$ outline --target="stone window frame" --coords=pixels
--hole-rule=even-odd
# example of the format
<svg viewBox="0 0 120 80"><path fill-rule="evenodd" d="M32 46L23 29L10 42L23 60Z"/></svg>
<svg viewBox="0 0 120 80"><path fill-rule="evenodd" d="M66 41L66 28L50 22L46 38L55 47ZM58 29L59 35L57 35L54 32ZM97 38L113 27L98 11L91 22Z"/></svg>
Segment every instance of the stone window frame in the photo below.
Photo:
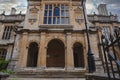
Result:
<svg viewBox="0 0 120 80"><path fill-rule="evenodd" d="M43 24L70 24L70 18L69 9L69 5L67 4L45 4L44 9L44 20ZM57 14L58 13L54 13L54 11L58 10L56 9L60 9L57 11L61 12ZM63 14L62 15L62 13L63 13ZM55 15L56 15L56 16L55 17Z"/></svg>
<svg viewBox="0 0 120 80"><path fill-rule="evenodd" d="M5 49L1 48L0 51L0 59L1 59L5 60L7 53L7 49Z"/></svg>
<svg viewBox="0 0 120 80"><path fill-rule="evenodd" d="M6 26L5 25L4 30L2 37L3 40L9 40L11 36L11 34L13 30L13 26Z"/></svg>

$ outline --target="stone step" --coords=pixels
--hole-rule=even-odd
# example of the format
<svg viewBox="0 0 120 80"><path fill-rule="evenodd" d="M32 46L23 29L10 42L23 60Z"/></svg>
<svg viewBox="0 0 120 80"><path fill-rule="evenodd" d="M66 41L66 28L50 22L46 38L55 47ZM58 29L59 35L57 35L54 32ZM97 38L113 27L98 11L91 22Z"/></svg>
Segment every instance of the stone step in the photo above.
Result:
<svg viewBox="0 0 120 80"><path fill-rule="evenodd" d="M95 64L98 65L102 65L102 60L99 58L95 58Z"/></svg>
<svg viewBox="0 0 120 80"><path fill-rule="evenodd" d="M18 72L15 74L10 76L10 77L15 78L85 78L85 72Z"/></svg>
<svg viewBox="0 0 120 80"><path fill-rule="evenodd" d="M87 80L84 78L9 78L6 80Z"/></svg>
<svg viewBox="0 0 120 80"><path fill-rule="evenodd" d="M103 65L101 59L97 58L95 59L96 71L96 72L103 73L104 73L104 70Z"/></svg>

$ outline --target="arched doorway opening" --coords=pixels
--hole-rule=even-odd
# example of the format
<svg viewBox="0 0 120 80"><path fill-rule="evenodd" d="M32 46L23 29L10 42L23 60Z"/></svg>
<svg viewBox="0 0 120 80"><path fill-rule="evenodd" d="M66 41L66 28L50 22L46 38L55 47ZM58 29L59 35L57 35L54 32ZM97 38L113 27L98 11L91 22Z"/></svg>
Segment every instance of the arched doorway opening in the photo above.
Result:
<svg viewBox="0 0 120 80"><path fill-rule="evenodd" d="M84 67L84 57L83 48L82 44L81 44L77 42L74 44L73 50L74 62L74 66L77 67Z"/></svg>
<svg viewBox="0 0 120 80"><path fill-rule="evenodd" d="M38 53L38 44L35 42L31 42L33 43L30 43L28 51L28 55L27 62L27 67L37 67Z"/></svg>
<svg viewBox="0 0 120 80"><path fill-rule="evenodd" d="M47 62L46 66L49 67L65 67L65 53L64 44L61 40L55 39L54 39L50 41L47 46L48 46L47 51L47 57L46 64Z"/></svg>

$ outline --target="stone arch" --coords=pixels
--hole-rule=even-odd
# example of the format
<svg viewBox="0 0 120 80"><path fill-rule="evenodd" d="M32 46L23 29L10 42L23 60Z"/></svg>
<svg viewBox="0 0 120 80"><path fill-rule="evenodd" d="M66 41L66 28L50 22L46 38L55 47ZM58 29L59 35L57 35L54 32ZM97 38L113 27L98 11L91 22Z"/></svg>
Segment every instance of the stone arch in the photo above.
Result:
<svg viewBox="0 0 120 80"><path fill-rule="evenodd" d="M29 45L28 50L27 63L27 67L37 67L38 54L39 48L38 47L38 43L34 42L31 42Z"/></svg>
<svg viewBox="0 0 120 80"><path fill-rule="evenodd" d="M65 46L63 42L59 39L54 39L50 40L47 46L47 53L46 66L49 67L65 67L65 50L64 46Z"/></svg>
<svg viewBox="0 0 120 80"><path fill-rule="evenodd" d="M77 43L81 44L84 48L83 42L78 40L74 41L72 43L72 48L74 48L74 44Z"/></svg>
<svg viewBox="0 0 120 80"><path fill-rule="evenodd" d="M73 45L73 51L74 63L74 67L84 67L84 52L83 45L81 43L77 42L76 41Z"/></svg>
<svg viewBox="0 0 120 80"><path fill-rule="evenodd" d="M62 41L64 45L64 49L66 46L66 44L64 39L60 38L52 38L54 37L47 39L46 43L45 44L46 50L47 48L47 47L50 41L52 41L54 39Z"/></svg>
<svg viewBox="0 0 120 80"><path fill-rule="evenodd" d="M30 40L27 44L27 48L29 48L29 45L34 42L38 44L38 48L39 46L39 42L36 40Z"/></svg>

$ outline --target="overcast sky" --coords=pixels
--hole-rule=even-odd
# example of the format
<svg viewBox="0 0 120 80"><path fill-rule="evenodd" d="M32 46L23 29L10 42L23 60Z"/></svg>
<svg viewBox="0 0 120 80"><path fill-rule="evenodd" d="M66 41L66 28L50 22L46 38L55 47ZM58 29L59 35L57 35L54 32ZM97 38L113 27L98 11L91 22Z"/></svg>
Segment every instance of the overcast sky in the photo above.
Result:
<svg viewBox="0 0 120 80"><path fill-rule="evenodd" d="M93 12L96 12L97 14L97 7L100 3L104 3L107 4L108 11L113 13L114 14L118 14L120 17L120 0L87 0L87 4L86 5L87 9L87 13L89 14L93 14ZM11 9L12 7L13 9L13 7L17 9L17 13L20 13L18 12L22 11L22 13L26 13L27 1L28 0L0 0L0 13L3 13L1 12L6 11L6 14L9 14Z"/></svg>

